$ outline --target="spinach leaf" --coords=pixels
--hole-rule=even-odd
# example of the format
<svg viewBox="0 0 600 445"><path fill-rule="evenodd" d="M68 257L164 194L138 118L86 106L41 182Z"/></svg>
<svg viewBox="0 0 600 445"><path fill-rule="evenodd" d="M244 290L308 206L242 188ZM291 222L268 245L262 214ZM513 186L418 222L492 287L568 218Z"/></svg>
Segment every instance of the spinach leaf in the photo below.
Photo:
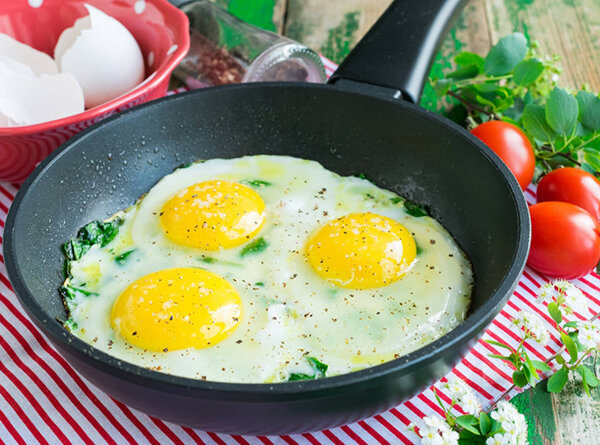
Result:
<svg viewBox="0 0 600 445"><path fill-rule="evenodd" d="M82 294L87 297L88 296L97 296L98 294L94 292L89 291L69 285L63 285L60 289L61 295L66 299L75 299L78 293Z"/></svg>
<svg viewBox="0 0 600 445"><path fill-rule="evenodd" d="M321 378L326 377L326 373L328 366L320 361L314 357L307 357L308 362L315 372L311 375L302 373L291 373L286 381L293 381L312 380Z"/></svg>
<svg viewBox="0 0 600 445"><path fill-rule="evenodd" d="M132 250L125 252L122 254L115 257L115 261L120 265L123 265L126 261L126 260L135 250L136 249L132 249Z"/></svg>
<svg viewBox="0 0 600 445"><path fill-rule="evenodd" d="M269 244L265 240L263 237L260 237L246 245L240 252L240 256L243 257L249 254L253 254L261 252L267 248Z"/></svg>
<svg viewBox="0 0 600 445"><path fill-rule="evenodd" d="M407 200L405 200L404 205L405 208L408 214L414 217L419 217L428 216L428 214L424 207Z"/></svg>
<svg viewBox="0 0 600 445"><path fill-rule="evenodd" d="M94 221L87 224L78 231L77 236L66 242L63 246L63 250L68 260L78 260L94 245L99 243L102 248L115 238L118 233L119 227L123 221L117 218L111 221L104 222L98 221Z"/></svg>
<svg viewBox="0 0 600 445"><path fill-rule="evenodd" d="M256 188L266 187L272 185L270 182L256 179L254 180L248 180L240 181L243 183Z"/></svg>
<svg viewBox="0 0 600 445"><path fill-rule="evenodd" d="M307 360L312 367L320 374L324 377L327 370L328 369L328 365L324 364L314 357L307 357Z"/></svg>
<svg viewBox="0 0 600 445"><path fill-rule="evenodd" d="M316 375L311 375L300 373L291 373L288 378L287 381L295 381L310 380L314 380L316 377Z"/></svg>
<svg viewBox="0 0 600 445"><path fill-rule="evenodd" d="M241 267L241 264L232 262L224 261L218 259L213 257L204 256L199 260L202 262L206 264L219 264L228 266Z"/></svg>

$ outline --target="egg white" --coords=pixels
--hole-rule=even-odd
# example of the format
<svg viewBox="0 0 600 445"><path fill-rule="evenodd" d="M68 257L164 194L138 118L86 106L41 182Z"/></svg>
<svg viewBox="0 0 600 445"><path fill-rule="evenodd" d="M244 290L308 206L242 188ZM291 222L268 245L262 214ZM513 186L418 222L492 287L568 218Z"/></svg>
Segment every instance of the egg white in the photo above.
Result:
<svg viewBox="0 0 600 445"><path fill-rule="evenodd" d="M411 352L440 337L462 322L467 315L473 283L473 274L468 259L447 231L434 218L410 216L395 193L379 188L367 180L354 177L341 177L315 162L291 157L261 155L226 160L216 159L181 168L161 180L134 206L120 215L123 223L116 238L102 249L96 245L78 261L72 263L70 284L93 294L78 293L75 299L68 302L72 333L98 348L125 361L171 374L215 381L242 382L274 382L286 380L291 373L315 373L306 357L314 357L329 366L327 375L341 374L382 363ZM221 275L231 283L242 297L244 315L238 328L226 339L212 347L159 353L145 351L128 344L110 326L110 312L114 301L130 283L149 273L172 267L200 267ZM403 278L392 284L377 289L355 290L338 287L325 281L312 270L305 257L305 244L312 233L324 224L338 217L358 212L372 212L397 220L412 233L420 251L415 262ZM161 230L158 216L164 203L180 189L211 179L224 179L252 185L266 204L266 221L257 237L263 237L268 244L264 251L241 256L243 247L210 252L180 246L167 239ZM122 265L114 257L130 251ZM257 180L269 183L261 186Z"/></svg>

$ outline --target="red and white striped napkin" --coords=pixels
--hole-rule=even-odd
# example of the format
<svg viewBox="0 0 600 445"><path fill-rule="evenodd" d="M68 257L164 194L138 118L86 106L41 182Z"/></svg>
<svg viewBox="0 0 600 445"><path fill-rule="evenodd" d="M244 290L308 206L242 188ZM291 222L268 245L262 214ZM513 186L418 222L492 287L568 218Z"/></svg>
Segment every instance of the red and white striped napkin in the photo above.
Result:
<svg viewBox="0 0 600 445"><path fill-rule="evenodd" d="M4 258L0 255L0 444L57 444L61 443L110 444L325 444L419 443L418 437L406 428L411 421L418 425L423 415L443 414L436 402L433 386L443 401L450 402L439 382L413 398L384 413L356 423L324 431L288 436L231 436L182 427L153 418L132 409L112 399L88 383L61 357L25 314L11 288L4 264ZM501 313L495 318L483 337L468 354L449 374L461 378L473 389L484 408L499 398L511 385L512 369L505 362L489 358L488 354L500 354L500 350L483 341L487 339L505 342L514 347L518 345L519 338L510 322L520 310L534 311L542 318L551 334L551 341L545 346L527 344L531 356L543 361L558 351L561 343L550 319L535 298L539 288L547 280L527 267L516 290ZM594 272L574 282L587 296L592 315L600 311L600 276ZM0 246L7 213L17 191L17 186L0 182ZM535 189L531 187L524 193L528 202L535 203ZM324 59L329 76L336 66Z"/></svg>

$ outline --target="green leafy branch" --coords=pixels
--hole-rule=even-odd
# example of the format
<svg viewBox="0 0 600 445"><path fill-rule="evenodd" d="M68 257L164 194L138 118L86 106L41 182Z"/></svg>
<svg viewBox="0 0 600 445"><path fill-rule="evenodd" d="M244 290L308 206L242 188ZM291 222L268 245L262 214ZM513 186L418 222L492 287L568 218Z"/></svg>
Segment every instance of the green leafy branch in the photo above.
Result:
<svg viewBox="0 0 600 445"><path fill-rule="evenodd" d="M582 313L588 312L586 298L582 292L572 284L562 279L542 286L539 298L548 303L546 309L560 337L561 347L555 354L543 362L531 359L524 345L529 341L544 343L550 337L541 320L531 313L522 311L512 322L520 328L521 340L517 348L513 348L501 342L486 340L489 344L511 351L507 355L491 354L491 357L509 362L514 366L513 383L498 400L503 400L515 387L535 386L540 378L538 371L546 372L551 370L549 364L554 361L562 367L548 379L547 386L549 392L560 392L568 381L569 373L577 373L581 377L583 387L588 395L591 388L597 387L600 382L592 369L583 364L584 359L600 351L600 329L593 323L600 317L599 313L584 321L566 321L564 314L571 314L576 311ZM568 358L562 357L565 350L568 354Z"/></svg>
<svg viewBox="0 0 600 445"><path fill-rule="evenodd" d="M434 388L434 394L438 404L444 413L443 418L435 416L426 417L422 419L424 424L418 429L413 423L407 427L420 437L423 444L466 444L473 445L515 443L524 443L527 435L527 424L523 416L509 403L502 401L496 406L487 410L482 410L471 389L459 378L451 377L448 381L442 384L442 388L450 401L447 405L443 402ZM463 415L455 415L453 410L459 408Z"/></svg>
<svg viewBox="0 0 600 445"><path fill-rule="evenodd" d="M431 82L439 97L447 96L454 106L445 114L460 124L472 127L489 120L504 120L520 127L531 140L536 156L536 179L545 173L560 166L576 166L600 177L600 97L584 88L573 93L557 86L560 70L557 66L558 56L542 57L537 54L538 48L536 43L530 45L522 34L514 33L501 38L485 57L469 52L461 52L454 57L457 68L440 79L432 79Z"/></svg>

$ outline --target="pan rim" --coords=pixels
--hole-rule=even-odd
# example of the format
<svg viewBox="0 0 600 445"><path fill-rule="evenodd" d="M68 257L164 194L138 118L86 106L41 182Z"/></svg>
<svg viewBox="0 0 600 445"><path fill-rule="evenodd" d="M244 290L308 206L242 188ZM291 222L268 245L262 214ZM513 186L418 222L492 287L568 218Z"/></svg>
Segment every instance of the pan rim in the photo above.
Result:
<svg viewBox="0 0 600 445"><path fill-rule="evenodd" d="M314 397L324 391L340 390L350 385L372 382L394 375L400 375L436 359L441 353L457 344L464 343L477 338L502 308L512 293L525 266L530 240L530 223L526 202L521 189L510 171L495 153L467 131L453 122L439 115L408 102L396 99L373 96L365 93L351 92L330 85L289 82L285 83L270 82L265 83L229 85L172 95L146 103L103 120L78 134L58 148L41 162L22 185L13 202L7 215L3 248L7 273L20 303L38 327L62 348L69 348L88 364L101 371L112 374L118 373L120 378L155 390L160 389L170 393L193 392L197 395L219 393L228 397L244 397L249 394L264 396L265 401L273 397L293 395L302 398ZM517 245L513 253L511 264L504 277L485 302L461 324L435 341L397 359L358 371L320 379L296 382L266 383L237 383L199 380L154 371L121 360L95 348L67 331L43 310L27 287L18 267L18 254L14 248L14 235L20 207L36 184L55 163L60 162L61 156L78 147L79 141L92 136L104 126L110 126L132 114L144 113L148 108L160 107L163 102L173 102L207 94L216 94L220 91L232 91L241 88L299 88L316 92L320 90L363 96L405 107L427 119L445 125L449 131L457 132L479 148L500 174L511 194L518 218Z"/></svg>

